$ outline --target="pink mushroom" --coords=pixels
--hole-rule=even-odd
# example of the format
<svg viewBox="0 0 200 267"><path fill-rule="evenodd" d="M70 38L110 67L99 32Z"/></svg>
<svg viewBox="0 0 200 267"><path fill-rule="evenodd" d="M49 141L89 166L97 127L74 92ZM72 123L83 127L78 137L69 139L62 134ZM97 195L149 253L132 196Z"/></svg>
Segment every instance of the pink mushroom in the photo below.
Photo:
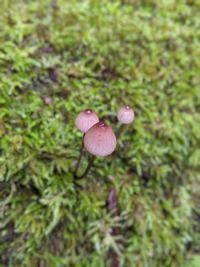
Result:
<svg viewBox="0 0 200 267"><path fill-rule="evenodd" d="M93 155L97 156L101 156L104 157L109 155L115 150L116 146L116 138L110 126L107 125L103 122L98 122L87 131L84 138L84 145L87 151Z"/></svg>
<svg viewBox="0 0 200 267"><path fill-rule="evenodd" d="M52 98L49 96L45 96L43 97L43 101L46 105L50 105L52 102Z"/></svg>
<svg viewBox="0 0 200 267"><path fill-rule="evenodd" d="M133 109L126 105L127 106L125 106L121 108L120 109L117 114L118 121L123 124L129 124L133 121L135 116L134 113Z"/></svg>
<svg viewBox="0 0 200 267"><path fill-rule="evenodd" d="M77 128L81 131L85 133L86 132L95 124L100 121L99 120L98 117L95 112L94 112L90 109L86 109L78 114L75 120L75 124Z"/></svg>

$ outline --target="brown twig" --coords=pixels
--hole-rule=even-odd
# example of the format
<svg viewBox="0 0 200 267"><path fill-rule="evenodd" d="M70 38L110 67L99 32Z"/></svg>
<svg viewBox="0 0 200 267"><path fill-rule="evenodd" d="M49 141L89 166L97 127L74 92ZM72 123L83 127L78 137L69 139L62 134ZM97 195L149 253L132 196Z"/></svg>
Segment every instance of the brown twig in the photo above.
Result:
<svg viewBox="0 0 200 267"><path fill-rule="evenodd" d="M85 134L83 134L81 147L80 150L79 156L76 164L75 171L74 170L75 176L76 176L80 165L84 150L84 138Z"/></svg>

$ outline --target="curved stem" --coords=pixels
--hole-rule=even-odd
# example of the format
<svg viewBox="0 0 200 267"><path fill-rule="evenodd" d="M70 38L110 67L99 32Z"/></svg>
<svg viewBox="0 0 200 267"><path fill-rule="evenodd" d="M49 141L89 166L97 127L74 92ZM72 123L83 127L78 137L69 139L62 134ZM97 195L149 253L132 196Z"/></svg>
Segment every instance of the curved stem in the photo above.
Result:
<svg viewBox="0 0 200 267"><path fill-rule="evenodd" d="M84 172L81 176L75 175L75 178L78 179L83 179L86 175L87 177L87 175L91 168L93 164L95 157L96 156L92 156L89 160L87 167Z"/></svg>
<svg viewBox="0 0 200 267"><path fill-rule="evenodd" d="M79 155L76 165L74 172L75 176L76 175L80 166L81 160L83 155L84 147L84 140L85 132L82 137L82 142Z"/></svg>
<svg viewBox="0 0 200 267"><path fill-rule="evenodd" d="M118 130L117 128L116 137L118 138L126 131L127 125L123 124L120 124Z"/></svg>

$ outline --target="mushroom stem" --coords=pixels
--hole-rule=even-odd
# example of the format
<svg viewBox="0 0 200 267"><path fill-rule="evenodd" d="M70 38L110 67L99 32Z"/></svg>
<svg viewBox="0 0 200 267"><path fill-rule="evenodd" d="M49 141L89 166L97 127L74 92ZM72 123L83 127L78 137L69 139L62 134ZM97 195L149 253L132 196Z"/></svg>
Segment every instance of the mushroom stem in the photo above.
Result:
<svg viewBox="0 0 200 267"><path fill-rule="evenodd" d="M79 169L81 161L83 155L84 147L84 140L85 132L82 137L82 142L80 150L78 159L76 165L76 166L74 171L75 177Z"/></svg>
<svg viewBox="0 0 200 267"><path fill-rule="evenodd" d="M128 129L127 125L123 124L120 124L118 130L117 128L116 137L118 138L127 131L127 127Z"/></svg>
<svg viewBox="0 0 200 267"><path fill-rule="evenodd" d="M82 175L79 176L75 174L75 177L78 181L78 179L82 179L87 176L87 175L91 168L95 159L95 156L92 156L89 160L87 167Z"/></svg>

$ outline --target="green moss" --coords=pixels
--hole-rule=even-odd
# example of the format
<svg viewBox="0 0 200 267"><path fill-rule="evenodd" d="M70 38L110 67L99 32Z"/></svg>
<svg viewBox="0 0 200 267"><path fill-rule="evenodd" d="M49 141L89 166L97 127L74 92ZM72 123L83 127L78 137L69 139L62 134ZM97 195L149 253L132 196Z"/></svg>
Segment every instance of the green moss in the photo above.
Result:
<svg viewBox="0 0 200 267"><path fill-rule="evenodd" d="M200 67L200 1L182 1L100 0L80 1L76 0L4 1L0 3L0 171L0 266L19 267L41 266L48 267L100 267L109 266L107 254L109 248L116 250L119 255L121 267L176 267L181 265L189 254L198 251L199 239L199 230L195 222L200 213L198 204L199 186L199 173L200 151L199 147ZM81 135L74 126L74 119L77 113L87 107L94 109L102 119L110 114L110 122L114 129L118 127L114 118L119 106L127 104L135 108L136 120L118 140L118 149L114 155L106 159L98 159L95 166L86 179L80 182L83 188L78 190L74 184L72 170L78 156L81 139ZM106 212L105 203L110 185L109 178L110 174L114 177L121 217L115 222ZM120 243L110 234L113 224L120 225ZM47 95L52 97L52 105L45 105L41 98Z"/></svg>

